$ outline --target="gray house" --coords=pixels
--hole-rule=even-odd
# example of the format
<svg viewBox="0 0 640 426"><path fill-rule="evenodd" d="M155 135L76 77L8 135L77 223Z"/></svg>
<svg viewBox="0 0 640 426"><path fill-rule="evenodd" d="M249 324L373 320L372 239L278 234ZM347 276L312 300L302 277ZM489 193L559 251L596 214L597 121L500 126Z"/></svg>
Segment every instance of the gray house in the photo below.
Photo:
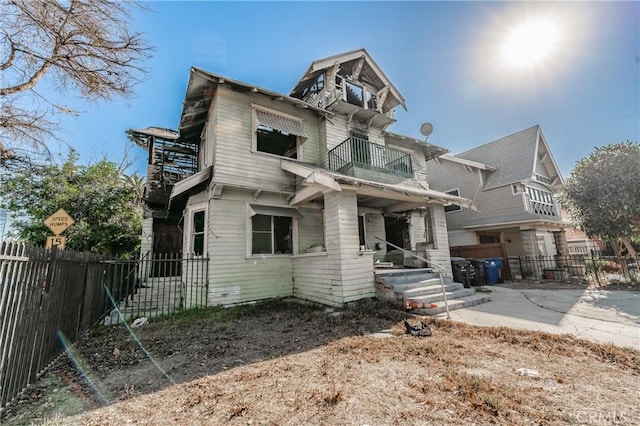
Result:
<svg viewBox="0 0 640 426"><path fill-rule="evenodd" d="M456 155L443 155L428 161L429 177L431 187L449 194L472 199L477 210L462 209L454 205L445 207L450 247L495 243L503 243L508 256L553 256L557 254L568 254L565 228L571 225L563 216L556 196L563 186L563 179L539 125L531 127Z"/></svg>
<svg viewBox="0 0 640 426"><path fill-rule="evenodd" d="M394 108L405 106L404 98L363 48L313 62L289 95L279 93L195 68L191 69L178 130L150 128L127 131L132 140L149 151L149 166L142 254L153 257L160 253L177 253L208 258L208 303L226 305L288 295L334 306L375 295L374 262L388 260L387 245L374 237L412 251L418 247L426 258L451 273L444 207L468 208L472 203L466 198L433 190L426 178L426 162L447 151L418 139L386 131L394 121Z"/></svg>

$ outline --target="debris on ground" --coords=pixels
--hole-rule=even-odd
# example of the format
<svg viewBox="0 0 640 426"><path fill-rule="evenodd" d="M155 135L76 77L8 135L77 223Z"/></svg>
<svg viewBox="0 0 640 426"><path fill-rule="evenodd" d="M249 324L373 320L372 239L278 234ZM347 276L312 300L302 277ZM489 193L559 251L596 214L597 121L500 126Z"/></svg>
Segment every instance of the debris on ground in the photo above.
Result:
<svg viewBox="0 0 640 426"><path fill-rule="evenodd" d="M406 320L404 320L404 325L407 333L413 336L420 337L431 336L432 332L430 326L421 320L416 326L412 325Z"/></svg>

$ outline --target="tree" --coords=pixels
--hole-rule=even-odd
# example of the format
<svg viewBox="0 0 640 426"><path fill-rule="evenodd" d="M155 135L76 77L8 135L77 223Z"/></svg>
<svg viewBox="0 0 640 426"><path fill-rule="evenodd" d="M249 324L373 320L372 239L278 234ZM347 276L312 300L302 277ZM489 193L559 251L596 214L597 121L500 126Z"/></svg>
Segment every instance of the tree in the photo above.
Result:
<svg viewBox="0 0 640 426"><path fill-rule="evenodd" d="M142 222L142 209L139 202L138 186L131 185L131 180L121 174L121 170L116 163L103 159L93 164L85 165L77 165L78 155L72 150L62 165L40 166L34 169L20 169L10 175L4 183L3 201L0 206L5 208L16 217L12 224L14 236L35 245L43 245L47 235L51 235L43 221L60 208L64 208L76 222L63 233L68 238L67 246L75 250L88 251L106 255L128 257L136 254L139 248Z"/></svg>
<svg viewBox="0 0 640 426"><path fill-rule="evenodd" d="M129 32L132 8L141 6L134 2L106 0L0 0L1 14L0 41L2 45L0 56L0 166L8 168L17 164L31 163L34 155L49 154L46 140L53 139L60 126L56 120L60 114L79 114L64 104L61 99L47 98L39 88L45 80L64 96L70 91L87 100L108 100L116 96L128 97L145 72L142 63L149 55L151 49L139 34Z"/></svg>
<svg viewBox="0 0 640 426"><path fill-rule="evenodd" d="M628 141L623 143L613 144L598 148L587 157L579 160L565 186L563 200L573 220L590 236L598 236L612 245L615 253L619 256L625 247L629 254L635 257L636 253L630 241L640 239L640 144Z"/></svg>

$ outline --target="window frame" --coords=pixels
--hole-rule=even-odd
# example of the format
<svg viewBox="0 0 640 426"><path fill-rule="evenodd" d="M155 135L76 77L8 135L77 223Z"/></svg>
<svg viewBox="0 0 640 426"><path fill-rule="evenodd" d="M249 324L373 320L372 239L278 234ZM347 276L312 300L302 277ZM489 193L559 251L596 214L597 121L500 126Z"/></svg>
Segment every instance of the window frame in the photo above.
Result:
<svg viewBox="0 0 640 426"><path fill-rule="evenodd" d="M246 220L245 257L248 258L290 258L298 255L298 217L294 216L284 216L264 215L253 212L251 205L252 203L246 202ZM253 253L253 217L258 215L271 217L271 227L270 231L271 239L272 253ZM289 217L291 220L291 253L275 253L275 236L274 217ZM290 208L288 206L276 205L265 205L265 207Z"/></svg>
<svg viewBox="0 0 640 426"><path fill-rule="evenodd" d="M208 224L208 211L206 203L202 203L187 208L188 220L189 220L188 247L188 254L197 257L205 257L208 252L207 242ZM195 215L198 213L203 213L203 230L196 234L195 227ZM195 241L196 235L202 235L203 245L203 249L201 254L197 254L195 251Z"/></svg>
<svg viewBox="0 0 640 426"><path fill-rule="evenodd" d="M279 158L291 159L300 161L303 160L303 144L306 138L298 135L293 135L296 139L296 157L294 158L258 150L258 129L261 124L255 111L260 110L270 114L277 115L287 119L299 122L301 126L305 125L303 119L280 111L254 104L250 104L252 111L251 110L252 118L252 143L251 152L255 154L264 155Z"/></svg>
<svg viewBox="0 0 640 426"><path fill-rule="evenodd" d="M448 206L444 206L444 210L445 214L451 213L453 212L462 211L462 207L458 205L452 204ZM460 197L460 190L459 188L455 188L447 191L444 191L446 194L455 196ZM446 209L451 209L449 210Z"/></svg>

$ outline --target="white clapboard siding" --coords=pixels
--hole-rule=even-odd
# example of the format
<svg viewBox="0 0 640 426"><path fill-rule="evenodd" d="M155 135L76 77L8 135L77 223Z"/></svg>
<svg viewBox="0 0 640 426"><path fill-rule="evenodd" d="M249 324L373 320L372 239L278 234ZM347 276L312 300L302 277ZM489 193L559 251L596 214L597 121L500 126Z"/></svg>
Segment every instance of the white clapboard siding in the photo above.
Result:
<svg viewBox="0 0 640 426"><path fill-rule="evenodd" d="M366 214L364 221L366 241L367 246L370 250L377 250L379 255L386 253L386 244L383 244L379 240L375 238L377 236L384 239L386 237L385 233L384 218L382 214ZM378 250L376 248L377 242L382 244L382 249Z"/></svg>
<svg viewBox="0 0 640 426"><path fill-rule="evenodd" d="M324 244L324 234L323 211L319 209L299 209L300 216L298 219L298 241L299 253L305 253L311 245L318 244Z"/></svg>
<svg viewBox="0 0 640 426"><path fill-rule="evenodd" d="M216 199L210 201L209 218L210 227L207 239L211 261L209 271L209 304L224 304L239 303L273 297L289 296L293 293L292 270L292 261L290 256L246 256L246 225L247 211L245 202L232 200Z"/></svg>
<svg viewBox="0 0 640 426"><path fill-rule="evenodd" d="M466 171L462 165L445 161L439 164L429 161L431 188L441 191L446 191L458 188L461 196L473 200L478 212L467 209L446 213L446 218L448 230L457 230L470 223L480 220L486 223L497 223L503 221L527 220L531 216L526 212L521 193L514 194L511 184L486 190L479 188L480 180L477 171L471 172Z"/></svg>
<svg viewBox="0 0 640 426"><path fill-rule="evenodd" d="M335 306L343 306L341 285L335 285L341 283L340 276L340 267L339 262L327 255L317 255L310 257L298 257L293 260L295 281L294 288L294 295L299 298L319 303Z"/></svg>
<svg viewBox="0 0 640 426"><path fill-rule="evenodd" d="M350 137L349 127L347 123L348 118L345 116L337 115L328 120L324 121L326 136L327 151L330 151Z"/></svg>
<svg viewBox="0 0 640 426"><path fill-rule="evenodd" d="M303 144L303 160L317 165L319 158L319 141L318 117L315 113L274 100L259 94L247 94L234 91L229 88L221 87L214 101L214 106L211 111L215 116L215 145L214 180L218 182L259 188L273 191L294 190L295 177L281 170L280 165L281 157L252 151L253 138L252 103L298 117L303 120L303 128L308 137Z"/></svg>

